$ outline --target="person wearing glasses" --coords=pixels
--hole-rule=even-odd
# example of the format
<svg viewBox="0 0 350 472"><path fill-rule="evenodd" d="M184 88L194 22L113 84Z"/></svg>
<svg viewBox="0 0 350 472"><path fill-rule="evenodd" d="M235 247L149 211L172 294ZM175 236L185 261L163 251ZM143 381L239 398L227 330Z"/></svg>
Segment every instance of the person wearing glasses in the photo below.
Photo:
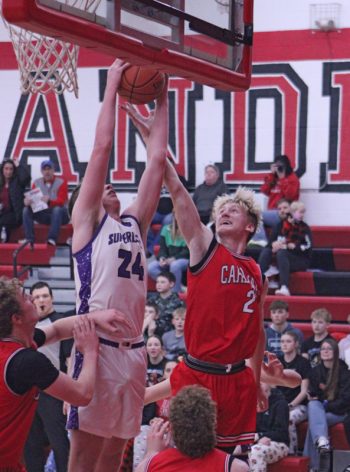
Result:
<svg viewBox="0 0 350 472"><path fill-rule="evenodd" d="M324 471L329 470L330 446L328 430L329 426L334 425L343 421L347 413L350 412L350 372L345 362L339 359L339 350L337 342L329 338L322 342L320 350L320 362L311 371L310 376L308 412L308 429L304 449L304 455L310 457L310 464L311 470L320 470Z"/></svg>

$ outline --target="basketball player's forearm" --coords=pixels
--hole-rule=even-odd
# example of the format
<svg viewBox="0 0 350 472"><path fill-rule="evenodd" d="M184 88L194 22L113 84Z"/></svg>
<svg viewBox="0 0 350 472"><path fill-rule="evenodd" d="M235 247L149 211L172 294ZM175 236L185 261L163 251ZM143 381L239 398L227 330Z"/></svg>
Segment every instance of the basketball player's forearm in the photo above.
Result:
<svg viewBox="0 0 350 472"><path fill-rule="evenodd" d="M93 395L95 384L97 364L98 353L91 351L84 353L83 365L82 370L79 377L76 381L77 385L77 394L81 401L86 401L87 405L91 400Z"/></svg>
<svg viewBox="0 0 350 472"><path fill-rule="evenodd" d="M167 151L169 127L168 106L168 99L167 86L160 99L157 100L156 110L147 143L147 154L149 159L157 159L157 161L161 161L164 166ZM162 172L163 174L164 168Z"/></svg>
<svg viewBox="0 0 350 472"><path fill-rule="evenodd" d="M171 380L167 379L155 385L146 388L145 393L144 404L146 405L150 403L153 403L166 398L170 396L171 394L171 388L170 381Z"/></svg>
<svg viewBox="0 0 350 472"><path fill-rule="evenodd" d="M260 332L258 343L256 347L255 351L252 357L248 360L248 364L251 368L253 371L256 382L258 386L260 384L261 376L261 366L263 361L265 349L265 332L263 328Z"/></svg>

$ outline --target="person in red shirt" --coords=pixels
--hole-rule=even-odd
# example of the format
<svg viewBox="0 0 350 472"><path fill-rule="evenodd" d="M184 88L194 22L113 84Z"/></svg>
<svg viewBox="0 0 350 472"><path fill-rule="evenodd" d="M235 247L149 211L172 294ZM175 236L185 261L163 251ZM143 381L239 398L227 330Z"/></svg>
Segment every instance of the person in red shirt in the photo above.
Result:
<svg viewBox="0 0 350 472"><path fill-rule="evenodd" d="M249 239L254 235L260 220L260 209L251 190L240 187L235 194L218 197L214 203L216 235L201 222L199 214L189 194L180 181L173 165L168 160L165 172L165 183L172 197L177 221L190 252L190 265L188 273L187 312L184 333L187 352L183 362L174 369L170 379L173 396L185 385L199 384L209 389L218 406L218 421L217 428L218 446L226 451L233 451L236 445L250 444L254 440L256 416L253 406L259 401L260 407L264 406L265 398L260 389L260 371L265 345L262 308L268 282L263 280L260 268L252 258L243 256ZM131 106L128 113L144 139L148 141L149 127L143 118Z"/></svg>
<svg viewBox="0 0 350 472"><path fill-rule="evenodd" d="M48 236L47 243L51 245L55 246L59 233L61 225L69 223L69 217L67 208L68 194L67 182L64 177L55 175L54 165L51 160L46 160L41 163L41 169L42 177L35 180L32 185L32 190L39 189L42 193L41 199L46 208L41 209L33 208L33 200L30 196L26 196L24 200L23 219L23 224L26 241L34 242L34 221L50 226Z"/></svg>
<svg viewBox="0 0 350 472"><path fill-rule="evenodd" d="M271 166L271 172L265 177L264 182L260 188L260 191L268 197L267 210L263 211L262 218L263 223L252 239L251 244L259 245L264 247L267 243L267 238L265 230L265 227L272 228L281 222L279 215L278 208L278 204L282 199L286 199L290 203L299 199L300 187L299 179L294 172L289 159L287 155L278 155L275 159Z"/></svg>
<svg viewBox="0 0 350 472"><path fill-rule="evenodd" d="M194 385L185 387L171 400L169 422L161 418L157 418L153 420L148 437L146 456L136 469L136 472L184 472L192 472L196 471L207 472L248 472L248 464L215 448L216 442L216 407L208 389ZM176 447L168 447L172 440Z"/></svg>
<svg viewBox="0 0 350 472"><path fill-rule="evenodd" d="M1 276L0 281L0 472L26 472L21 460L24 445L29 432L37 405L39 389L52 396L76 405L87 405L92 398L95 382L99 343L94 327L95 320L101 329L114 334L120 331L120 325L130 325L122 313L112 310L96 311L85 316L71 317L59 320L42 329L34 328L39 318L31 296L23 293L23 289L17 279L8 279ZM74 380L69 376L55 368L45 355L37 351L37 347L72 337L73 332L77 349L84 353L83 370L78 380Z"/></svg>

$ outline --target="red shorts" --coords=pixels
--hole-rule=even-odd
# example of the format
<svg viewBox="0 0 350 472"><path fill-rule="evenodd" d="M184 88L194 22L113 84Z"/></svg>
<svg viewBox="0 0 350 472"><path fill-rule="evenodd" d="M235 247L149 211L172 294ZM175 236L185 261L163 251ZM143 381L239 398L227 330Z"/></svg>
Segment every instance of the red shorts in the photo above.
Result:
<svg viewBox="0 0 350 472"><path fill-rule="evenodd" d="M170 379L172 395L175 395L182 387L195 384L203 386L210 390L213 399L217 404L217 446L221 448L231 448L238 445L248 444L253 443L256 429L256 420L257 390L255 381L252 370L248 367L237 373L225 375L219 375L204 373L193 369L187 366L184 362L180 362L176 367L172 373Z"/></svg>

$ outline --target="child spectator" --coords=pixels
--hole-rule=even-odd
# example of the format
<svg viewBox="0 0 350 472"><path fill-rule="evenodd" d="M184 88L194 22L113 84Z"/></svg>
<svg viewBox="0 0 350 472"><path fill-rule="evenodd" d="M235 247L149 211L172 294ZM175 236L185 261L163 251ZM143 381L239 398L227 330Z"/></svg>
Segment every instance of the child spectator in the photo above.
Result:
<svg viewBox="0 0 350 472"><path fill-rule="evenodd" d="M311 324L312 330L314 334L303 342L301 350L303 356L309 360L312 367L316 366L318 364L320 357L320 349L322 342L326 339L333 339L328 331L328 327L331 322L332 318L331 314L328 310L324 308L320 308L313 311L311 315Z"/></svg>
<svg viewBox="0 0 350 472"><path fill-rule="evenodd" d="M288 455L288 446L289 442L288 429L288 422L289 414L287 402L281 392L277 389L273 389L267 384L262 383L261 386L268 400L268 410L262 413L257 414L256 434L255 443L251 448L249 456L249 464L251 472L266 472L268 464L274 463Z"/></svg>
<svg viewBox="0 0 350 472"><path fill-rule="evenodd" d="M156 321L158 318L159 312L158 307L154 302L147 300L145 306L145 310L143 326L143 334L146 339L154 334L158 335L157 330Z"/></svg>
<svg viewBox="0 0 350 472"><path fill-rule="evenodd" d="M282 224L282 231L281 238L277 241L280 245L274 246L273 251L276 255L276 262L279 273L280 288L275 291L276 295L290 296L290 292L288 287L290 274L291 272L304 271L308 269L310 265L312 240L310 227L303 221L306 209L304 204L299 201L294 201L290 207L291 214Z"/></svg>
<svg viewBox="0 0 350 472"><path fill-rule="evenodd" d="M290 331L283 334L281 338L281 348L283 355L279 358L284 368L293 370L300 374L302 380L300 386L294 388L284 387L278 387L283 394L289 405L289 437L290 441L289 448L289 454L297 454L298 445L297 430L296 425L303 421L307 418L307 395L309 384L309 379L311 367L310 362L298 353L298 347L299 343L297 333Z"/></svg>
<svg viewBox="0 0 350 472"><path fill-rule="evenodd" d="M282 300L276 300L271 303L269 308L270 312L270 316L272 321L271 325L265 328L266 336L266 350L274 353L278 356L282 356L281 345L281 337L285 332L290 331L295 332L298 337L300 345L303 341L303 333L298 329L293 327L287 320L289 316L289 307L288 303Z"/></svg>
<svg viewBox="0 0 350 472"><path fill-rule="evenodd" d="M350 373L345 363L339 359L339 351L337 342L333 339L328 338L322 342L320 349L320 362L311 371L310 378L308 412L308 429L304 449L304 455L310 457L310 467L317 470L330 470L330 457L330 445L329 440L328 427L343 421L346 415L350 410Z"/></svg>
<svg viewBox="0 0 350 472"><path fill-rule="evenodd" d="M156 321L157 332L160 337L166 332L169 331L173 328L171 320L172 320L172 314L175 309L184 305L177 293L173 292L173 288L175 283L175 276L170 272L164 272L157 277L156 282L156 288L157 294L150 298L150 300L157 305L159 311L158 318Z"/></svg>
<svg viewBox="0 0 350 472"><path fill-rule="evenodd" d="M175 216L173 216L172 223L164 226L163 227L160 234L160 249L156 260L149 263L148 270L148 274L152 279L156 280L158 275L162 273L162 271L169 271L175 275L175 284L172 290L178 293L181 291L182 281L182 275L187 269L189 261L189 251L185 241L179 229Z"/></svg>
<svg viewBox="0 0 350 472"><path fill-rule="evenodd" d="M147 357L147 366L146 387L149 387L158 383L163 380L164 370L166 362L163 353L163 347L161 339L157 336L153 335L148 338L146 345ZM150 403L143 408L141 430L138 436L135 437L134 444L134 456L133 463L134 469L141 462L145 454L146 446L147 433L150 427L150 422L155 416L156 418L157 407L156 403Z"/></svg>
<svg viewBox="0 0 350 472"><path fill-rule="evenodd" d="M167 332L163 335L162 339L164 347L166 359L171 360L177 359L181 355L183 355L186 351L184 337L184 326L186 314L186 307L180 307L174 310L172 318L172 323L175 329Z"/></svg>
<svg viewBox="0 0 350 472"><path fill-rule="evenodd" d="M350 334L348 334L348 335L339 341L339 355L341 360L345 361L348 366L349 370L350 368ZM350 325L350 313L347 318L347 321Z"/></svg>

